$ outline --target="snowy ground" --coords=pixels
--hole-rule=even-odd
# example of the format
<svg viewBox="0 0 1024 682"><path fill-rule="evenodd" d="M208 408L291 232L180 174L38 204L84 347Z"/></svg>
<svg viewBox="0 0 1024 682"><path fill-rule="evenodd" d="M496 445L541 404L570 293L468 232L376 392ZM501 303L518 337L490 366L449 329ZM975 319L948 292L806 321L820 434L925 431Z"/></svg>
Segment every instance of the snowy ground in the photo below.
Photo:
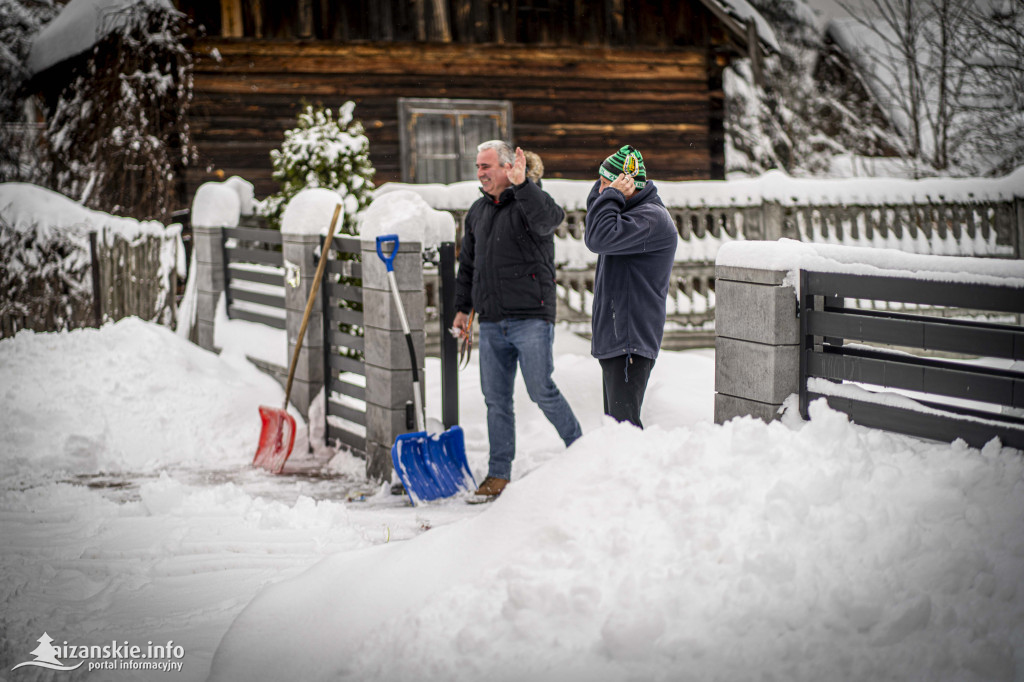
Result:
<svg viewBox="0 0 1024 682"><path fill-rule="evenodd" d="M349 680L739 680L1024 680L1024 465L1019 451L940 445L853 427L841 415L818 406L810 423L712 422L713 352L662 353L655 368L644 414L646 432L602 419L599 370L585 343L560 329L556 344L556 379L580 418L586 436L566 452L520 385L517 401L519 456L510 490L492 505L468 505L458 498L415 508L361 480L359 462L341 455L324 468L300 435L292 475L275 477L248 467L259 434L258 404L280 404L282 389L235 354L211 355L156 325L128 320L96 330L19 336L0 342L0 433L5 434L0 467L0 679ZM99 662L125 663L117 647L88 656L61 655L78 646L163 645L183 655L154 656L183 667L174 672L87 670ZM476 366L461 372L462 415L471 465L479 480L486 466L486 434ZM58 664L82 667L67 673L21 663L43 660L43 633L52 638ZM428 415L438 416L438 363L428 362Z"/></svg>

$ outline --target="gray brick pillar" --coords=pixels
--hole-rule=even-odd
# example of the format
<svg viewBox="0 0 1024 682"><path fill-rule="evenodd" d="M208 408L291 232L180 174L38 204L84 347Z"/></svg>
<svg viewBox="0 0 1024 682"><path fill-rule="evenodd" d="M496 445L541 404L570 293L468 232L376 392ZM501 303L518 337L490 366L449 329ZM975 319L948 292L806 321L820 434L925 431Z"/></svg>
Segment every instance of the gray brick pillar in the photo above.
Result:
<svg viewBox="0 0 1024 682"><path fill-rule="evenodd" d="M377 255L375 241L364 240L362 244L362 260L366 385L366 443L367 475L371 480L386 481L392 477L391 450L397 435L416 430L407 424L407 405L413 402L412 372L408 348L391 292L385 265ZM421 244L412 242L402 242L394 261L394 271L412 335L422 391L425 395L424 366L425 344L425 301Z"/></svg>
<svg viewBox="0 0 1024 682"><path fill-rule="evenodd" d="M214 351L214 333L217 303L224 290L224 256L222 238L223 228L194 226L193 231L193 247L195 252L197 273L195 273L197 290L196 333L198 345L207 350Z"/></svg>
<svg viewBox="0 0 1024 682"><path fill-rule="evenodd" d="M788 271L770 270L718 265L716 269L716 315L715 422L722 423L736 416L750 415L769 421L778 417L778 410L787 396L797 392L799 376L799 321L796 315L796 294L793 287L782 285Z"/></svg>
<svg viewBox="0 0 1024 682"><path fill-rule="evenodd" d="M321 238L319 234L292 233L282 232L283 254L285 265L285 296L287 345L286 366L290 365L308 298L313 284L318 262L315 256L319 248ZM304 417L308 418L309 406L323 387L324 377L323 322L322 287L316 296L300 351L289 399ZM289 281L289 276L297 267L298 277Z"/></svg>

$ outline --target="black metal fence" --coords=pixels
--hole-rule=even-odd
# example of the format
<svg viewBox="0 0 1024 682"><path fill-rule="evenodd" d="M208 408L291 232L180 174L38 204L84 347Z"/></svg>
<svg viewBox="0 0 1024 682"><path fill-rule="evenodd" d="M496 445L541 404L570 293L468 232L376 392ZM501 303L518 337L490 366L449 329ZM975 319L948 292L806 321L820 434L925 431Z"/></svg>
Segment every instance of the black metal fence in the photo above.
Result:
<svg viewBox="0 0 1024 682"><path fill-rule="evenodd" d="M910 435L951 442L959 437L973 447L980 447L996 436L1007 446L1024 449L1024 372L1011 366L1024 358L1024 328L1020 323L1024 308L1024 288L974 283L969 284L904 278L801 271L800 284L800 411L806 420L810 401L824 397L832 408L845 412L854 423ZM846 304L855 300L882 301L979 310L1007 318L1000 322L934 317L889 311L867 310Z"/></svg>

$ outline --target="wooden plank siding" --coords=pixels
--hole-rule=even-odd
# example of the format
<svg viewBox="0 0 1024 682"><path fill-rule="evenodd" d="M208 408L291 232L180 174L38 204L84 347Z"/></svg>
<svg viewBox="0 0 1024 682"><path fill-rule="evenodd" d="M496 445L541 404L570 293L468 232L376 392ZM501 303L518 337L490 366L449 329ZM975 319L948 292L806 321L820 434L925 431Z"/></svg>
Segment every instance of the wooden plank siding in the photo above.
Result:
<svg viewBox="0 0 1024 682"><path fill-rule="evenodd" d="M650 178L669 180L720 178L721 159L721 93L714 91L717 66L708 47L679 47L668 49L438 43L345 43L314 41L207 38L195 42L194 98L189 121L202 161L187 177L189 195L202 181L238 174L255 183L258 197L277 191L271 176L269 152L280 145L285 130L293 126L301 100L336 108L348 100L356 101L355 114L365 125L378 184L402 179L398 97L511 100L514 143L542 155L548 177L587 179L596 177L596 165L617 146L629 142L643 151Z"/></svg>
<svg viewBox="0 0 1024 682"><path fill-rule="evenodd" d="M669 48L681 45L707 44L708 35L721 21L712 16L718 0L346 0L340 3L323 0L174 0L174 5L208 36L265 38L275 40L310 39L340 42L429 42L433 43L616 46Z"/></svg>

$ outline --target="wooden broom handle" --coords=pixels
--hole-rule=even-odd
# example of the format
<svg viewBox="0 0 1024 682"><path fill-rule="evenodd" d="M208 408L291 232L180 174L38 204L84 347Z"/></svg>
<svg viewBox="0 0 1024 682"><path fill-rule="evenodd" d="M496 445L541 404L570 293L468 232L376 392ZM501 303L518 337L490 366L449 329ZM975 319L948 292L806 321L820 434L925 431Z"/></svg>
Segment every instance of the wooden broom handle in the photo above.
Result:
<svg viewBox="0 0 1024 682"><path fill-rule="evenodd" d="M307 328L310 316L328 258L329 251L336 225L343 205L339 203L335 207L329 230L323 248L309 296L306 305L291 361L287 381L283 409L287 410L291 388L303 339Z"/></svg>

